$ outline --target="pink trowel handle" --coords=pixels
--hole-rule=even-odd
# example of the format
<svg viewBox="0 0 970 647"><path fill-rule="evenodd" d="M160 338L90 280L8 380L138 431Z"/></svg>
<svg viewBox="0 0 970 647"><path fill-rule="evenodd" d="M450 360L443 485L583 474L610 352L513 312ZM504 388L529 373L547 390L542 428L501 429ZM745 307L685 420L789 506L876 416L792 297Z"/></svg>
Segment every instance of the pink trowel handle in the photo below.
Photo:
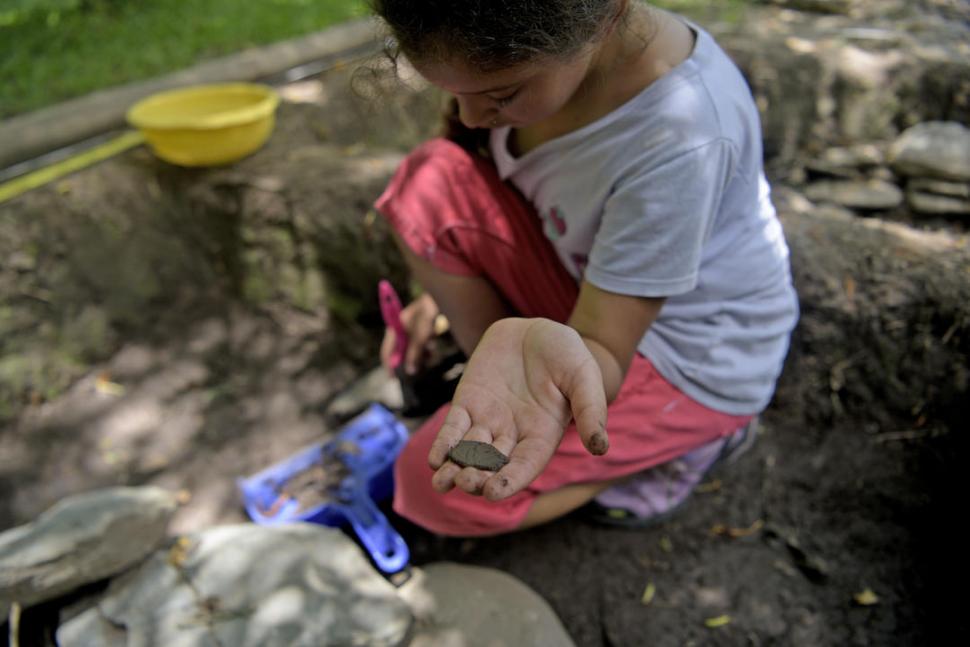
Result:
<svg viewBox="0 0 970 647"><path fill-rule="evenodd" d="M402 307L399 297L390 282L386 280L379 280L378 290L380 306L385 325L395 333L395 343L389 360L391 369L397 369L403 362L405 353L408 343L408 335L400 319Z"/></svg>

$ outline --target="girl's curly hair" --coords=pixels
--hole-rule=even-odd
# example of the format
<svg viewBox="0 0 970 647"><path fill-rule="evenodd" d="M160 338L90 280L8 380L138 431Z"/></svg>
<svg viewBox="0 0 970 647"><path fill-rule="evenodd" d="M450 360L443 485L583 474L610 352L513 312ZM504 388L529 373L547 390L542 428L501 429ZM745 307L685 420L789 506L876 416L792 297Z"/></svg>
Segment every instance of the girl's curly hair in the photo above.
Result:
<svg viewBox="0 0 970 647"><path fill-rule="evenodd" d="M369 0L373 11L385 21L392 33L401 52L412 60L439 61L457 57L485 72L510 67L542 57L556 57L567 58L601 35L625 4L626 0Z"/></svg>

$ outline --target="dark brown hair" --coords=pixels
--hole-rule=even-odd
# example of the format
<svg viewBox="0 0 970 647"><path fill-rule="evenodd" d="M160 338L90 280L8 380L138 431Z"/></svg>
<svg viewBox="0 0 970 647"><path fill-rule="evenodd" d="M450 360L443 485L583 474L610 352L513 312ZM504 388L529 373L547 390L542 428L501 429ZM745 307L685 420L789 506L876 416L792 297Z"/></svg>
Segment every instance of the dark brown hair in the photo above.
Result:
<svg viewBox="0 0 970 647"><path fill-rule="evenodd" d="M601 35L624 5L626 0L369 0L373 11L385 21L392 33L401 52L411 59L437 61L457 57L482 71L488 72L510 67L542 57L567 58Z"/></svg>

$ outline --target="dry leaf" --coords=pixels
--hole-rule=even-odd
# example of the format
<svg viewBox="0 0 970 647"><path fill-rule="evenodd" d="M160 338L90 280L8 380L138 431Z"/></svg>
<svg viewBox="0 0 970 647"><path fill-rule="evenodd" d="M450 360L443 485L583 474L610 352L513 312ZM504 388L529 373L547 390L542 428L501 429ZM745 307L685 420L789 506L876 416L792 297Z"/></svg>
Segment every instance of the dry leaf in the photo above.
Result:
<svg viewBox="0 0 970 647"><path fill-rule="evenodd" d="M871 606L879 603L879 597L869 588L867 588L861 592L854 595L854 599L856 603L862 606Z"/></svg>
<svg viewBox="0 0 970 647"><path fill-rule="evenodd" d="M708 493L717 491L721 489L723 485L721 479L715 479L707 483L703 483L695 487L694 491L698 493Z"/></svg>
<svg viewBox="0 0 970 647"><path fill-rule="evenodd" d="M118 396L125 394L125 388L120 384L111 381L109 375L104 372L97 377L95 384L95 388L97 392L107 395Z"/></svg>
<svg viewBox="0 0 970 647"><path fill-rule="evenodd" d="M722 615L716 617L708 618L705 622L705 626L709 628L718 628L730 624L732 620L729 615Z"/></svg>
<svg viewBox="0 0 970 647"><path fill-rule="evenodd" d="M711 533L716 536L726 536L733 539L740 538L752 535L756 533L762 529L764 525L764 521L760 519L755 521L752 525L747 528L736 528L728 527L722 524L716 524L711 529Z"/></svg>
<svg viewBox="0 0 970 647"><path fill-rule="evenodd" d="M848 276L844 280L844 287L845 293L848 299L853 301L856 291L856 282L852 277Z"/></svg>
<svg viewBox="0 0 970 647"><path fill-rule="evenodd" d="M656 592L656 587L652 582L648 582L644 591L641 597L641 604L645 606L649 605L653 600L655 596Z"/></svg>
<svg viewBox="0 0 970 647"><path fill-rule="evenodd" d="M186 559L191 548L191 541L186 537L180 536L175 541L169 550L168 557L168 563L177 568L182 566Z"/></svg>

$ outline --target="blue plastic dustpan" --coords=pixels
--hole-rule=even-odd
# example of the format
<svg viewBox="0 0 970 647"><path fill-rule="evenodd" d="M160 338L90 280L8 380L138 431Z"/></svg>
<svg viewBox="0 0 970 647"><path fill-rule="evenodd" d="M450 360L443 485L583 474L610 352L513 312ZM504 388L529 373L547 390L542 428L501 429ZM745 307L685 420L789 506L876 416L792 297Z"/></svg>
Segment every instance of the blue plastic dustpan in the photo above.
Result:
<svg viewBox="0 0 970 647"><path fill-rule="evenodd" d="M409 560L409 549L375 504L390 497L393 492L393 464L408 438L407 430L390 411L378 404L374 404L342 428L336 437L326 443L315 444L251 476L237 481L245 509L252 520L261 525L276 525L300 521L339 527L350 524L380 570L386 573L394 573L404 568ZM316 465L324 463L333 465L335 460L343 463L345 475L328 492L327 502L301 509L301 503L284 492L284 485L296 475Z"/></svg>

